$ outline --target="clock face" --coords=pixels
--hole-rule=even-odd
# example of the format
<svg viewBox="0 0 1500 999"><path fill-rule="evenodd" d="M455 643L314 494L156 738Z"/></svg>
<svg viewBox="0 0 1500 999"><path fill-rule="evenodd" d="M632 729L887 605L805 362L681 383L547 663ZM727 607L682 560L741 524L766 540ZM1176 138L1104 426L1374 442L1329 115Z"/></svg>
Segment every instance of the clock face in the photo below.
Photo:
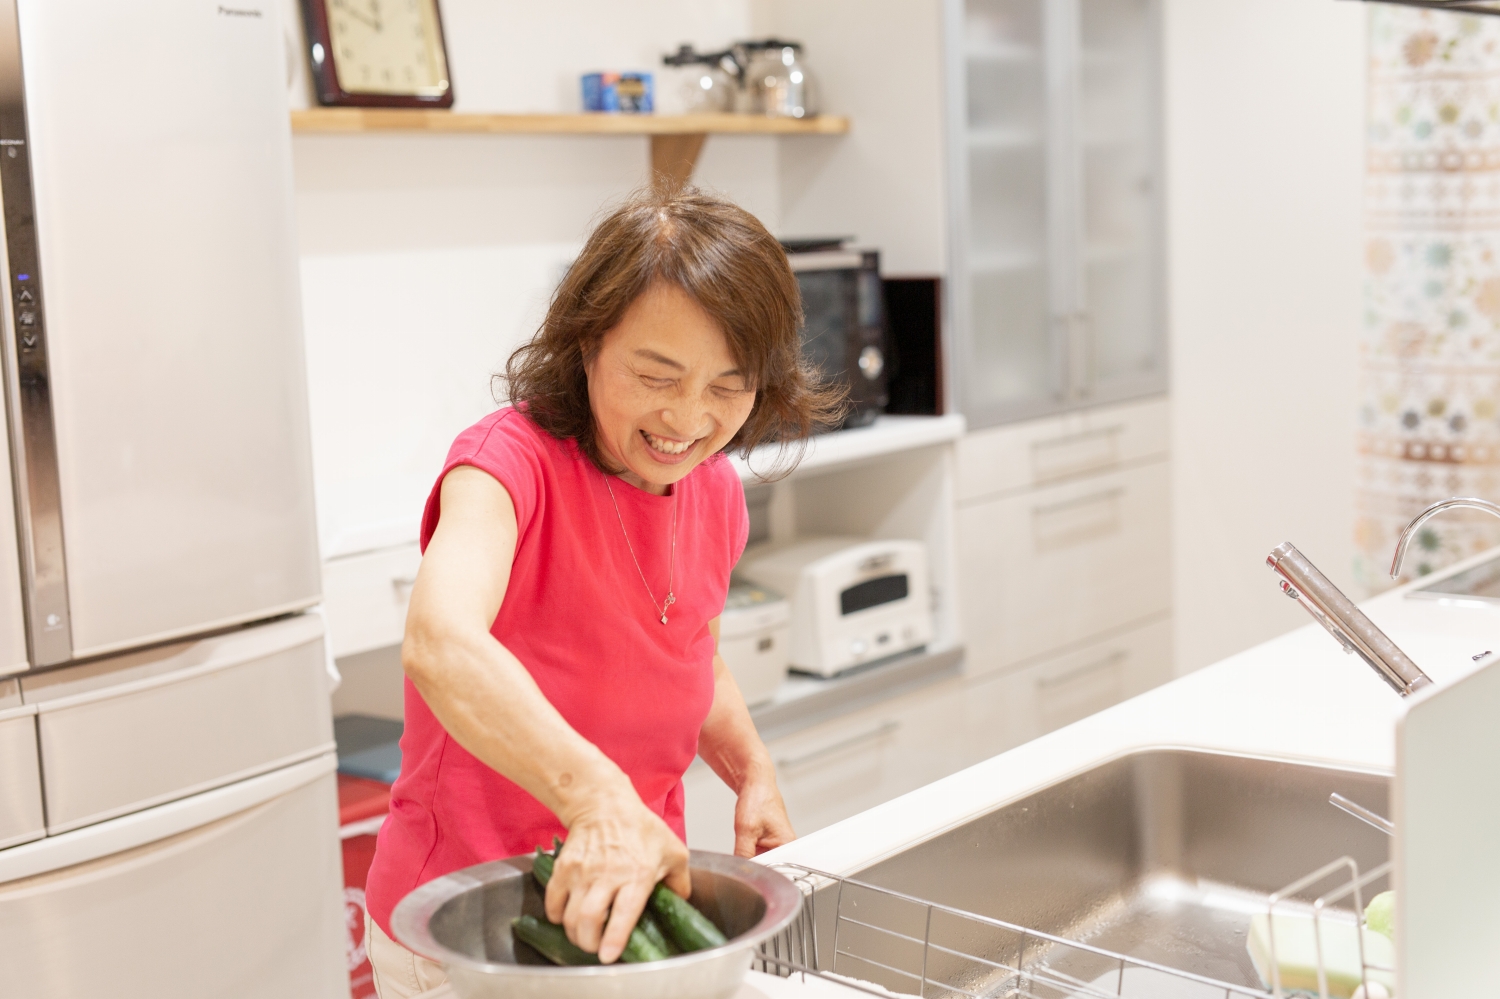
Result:
<svg viewBox="0 0 1500 999"><path fill-rule="evenodd" d="M435 0L326 0L329 36L335 70L341 89L354 94L421 95L442 95L449 82Z"/></svg>

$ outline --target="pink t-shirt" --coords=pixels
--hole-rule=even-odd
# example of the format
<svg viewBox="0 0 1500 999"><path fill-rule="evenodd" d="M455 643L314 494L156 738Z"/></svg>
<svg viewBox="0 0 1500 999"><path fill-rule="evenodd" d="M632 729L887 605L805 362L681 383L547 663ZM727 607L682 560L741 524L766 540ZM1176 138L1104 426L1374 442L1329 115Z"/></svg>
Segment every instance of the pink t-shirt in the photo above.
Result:
<svg viewBox="0 0 1500 999"><path fill-rule="evenodd" d="M707 626L723 609L732 569L747 541L748 519L741 485L731 465L720 455L705 461L674 487L677 509L675 595L665 626L654 606L667 592L674 496L658 497L611 478L618 517L603 475L571 442L555 440L515 409L506 406L462 433L451 448L443 475L458 465L475 465L505 486L516 510L518 541L508 588L490 632L518 658L569 724L622 768L645 803L684 838L682 776L696 754L699 731L712 703L714 641ZM420 884L466 866L529 852L565 831L554 815L532 796L458 746L407 679L401 773L392 790L389 815L380 832L366 887L368 912L386 933L396 902ZM427 502L421 532L424 549L439 520L441 475ZM641 567L638 572L620 520Z"/></svg>

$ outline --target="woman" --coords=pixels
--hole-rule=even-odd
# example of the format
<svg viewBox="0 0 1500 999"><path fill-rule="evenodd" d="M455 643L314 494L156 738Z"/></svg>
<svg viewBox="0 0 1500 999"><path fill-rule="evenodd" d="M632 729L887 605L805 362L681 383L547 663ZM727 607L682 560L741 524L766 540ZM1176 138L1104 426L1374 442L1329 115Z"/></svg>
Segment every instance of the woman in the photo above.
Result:
<svg viewBox="0 0 1500 999"><path fill-rule="evenodd" d="M546 911L579 947L614 961L657 881L689 895L681 777L696 753L736 792L735 853L749 857L793 838L771 762L716 646L718 617L749 529L742 488L723 452L803 439L837 414L841 402L800 359L798 286L779 245L753 216L722 200L691 191L637 197L600 223L559 287L537 336L510 358L506 375L513 403L460 434L427 504L422 527L424 558L411 598L403 656L406 679L403 763L369 876L367 942L382 999L417 995L444 982L442 970L391 941L389 917L399 899L420 884L467 865L524 853L563 834L568 842L546 891Z"/></svg>

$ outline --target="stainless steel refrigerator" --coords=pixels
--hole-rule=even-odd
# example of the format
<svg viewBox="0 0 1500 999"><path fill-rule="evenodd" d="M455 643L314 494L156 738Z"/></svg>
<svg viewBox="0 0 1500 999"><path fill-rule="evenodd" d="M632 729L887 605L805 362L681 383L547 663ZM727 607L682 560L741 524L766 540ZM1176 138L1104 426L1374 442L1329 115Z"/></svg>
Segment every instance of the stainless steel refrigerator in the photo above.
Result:
<svg viewBox="0 0 1500 999"><path fill-rule="evenodd" d="M0 263L7 481L0 483L0 995L23 997L326 997L347 995L332 735L319 596L286 91L289 54L278 2L260 0L0 0L0 191L4 220Z"/></svg>

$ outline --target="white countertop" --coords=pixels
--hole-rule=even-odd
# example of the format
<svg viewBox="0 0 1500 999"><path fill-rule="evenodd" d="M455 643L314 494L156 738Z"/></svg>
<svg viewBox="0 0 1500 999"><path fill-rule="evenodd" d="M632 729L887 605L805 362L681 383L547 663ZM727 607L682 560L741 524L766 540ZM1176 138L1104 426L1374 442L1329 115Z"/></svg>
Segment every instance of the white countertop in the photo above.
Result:
<svg viewBox="0 0 1500 999"><path fill-rule="evenodd" d="M1225 751L1390 772L1394 770L1394 727L1403 702L1362 660L1348 654L1317 624L1308 625L763 855L761 862L795 864L838 874L852 872L1109 758L1145 748L1170 747ZM1360 605L1370 618L1439 684L1473 667L1472 657L1491 648L1500 655L1500 603L1405 598L1405 586ZM1491 551L1443 572L1443 577L1495 556ZM1284 599L1267 572L1267 599Z"/></svg>

